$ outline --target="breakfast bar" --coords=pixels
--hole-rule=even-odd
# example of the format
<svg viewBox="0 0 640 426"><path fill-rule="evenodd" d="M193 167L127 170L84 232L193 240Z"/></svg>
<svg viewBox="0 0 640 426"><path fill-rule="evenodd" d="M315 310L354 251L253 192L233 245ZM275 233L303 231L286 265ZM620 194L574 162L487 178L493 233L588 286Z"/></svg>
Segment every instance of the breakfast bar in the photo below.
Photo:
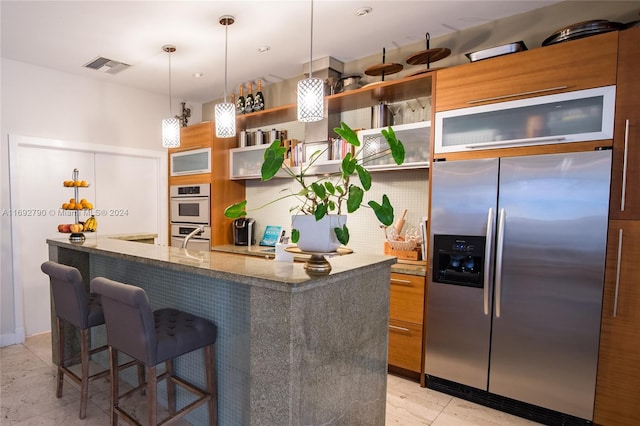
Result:
<svg viewBox="0 0 640 426"><path fill-rule="evenodd" d="M385 417L390 270L397 259L385 256L353 254L328 258L333 268L327 276L311 276L306 273L301 262L276 262L271 258L216 252L197 251L88 235L83 244L74 244L65 239L48 239L49 259L79 268L87 286L94 277L101 276L141 287L147 292L153 309L174 307L212 320L218 327L216 358L219 425L383 425ZM178 374L197 383L202 381L200 353L179 358L175 367ZM203 424L207 414L204 407L185 418L193 424Z"/></svg>

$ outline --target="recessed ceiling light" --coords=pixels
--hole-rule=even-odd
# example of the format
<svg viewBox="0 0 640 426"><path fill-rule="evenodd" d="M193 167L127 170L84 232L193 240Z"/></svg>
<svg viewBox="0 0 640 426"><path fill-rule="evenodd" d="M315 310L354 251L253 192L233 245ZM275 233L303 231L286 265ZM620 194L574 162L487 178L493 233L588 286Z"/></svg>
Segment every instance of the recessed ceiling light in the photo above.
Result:
<svg viewBox="0 0 640 426"><path fill-rule="evenodd" d="M202 72L195 72L194 74L193 72L193 77L198 78L203 77L204 73Z"/></svg>
<svg viewBox="0 0 640 426"><path fill-rule="evenodd" d="M372 12L372 8L370 7L363 7L356 10L355 13L356 16L364 16Z"/></svg>
<svg viewBox="0 0 640 426"><path fill-rule="evenodd" d="M266 46L262 46L257 49L258 52L263 53L267 52L272 49L270 48L272 47L268 46L264 45Z"/></svg>

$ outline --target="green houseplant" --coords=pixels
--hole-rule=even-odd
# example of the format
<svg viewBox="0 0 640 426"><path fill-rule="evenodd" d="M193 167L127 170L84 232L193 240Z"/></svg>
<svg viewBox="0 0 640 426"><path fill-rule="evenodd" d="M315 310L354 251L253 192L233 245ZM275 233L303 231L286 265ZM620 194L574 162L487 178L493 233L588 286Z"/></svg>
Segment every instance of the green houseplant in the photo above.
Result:
<svg viewBox="0 0 640 426"><path fill-rule="evenodd" d="M383 194L381 202L371 200L364 204L364 194L372 188L372 178L366 167L367 158L359 158L361 148L357 133L343 122L333 130L353 148L355 152L348 152L344 157L337 172L327 175L307 176L310 168L324 151L319 150L313 153L305 165L296 170L292 169L285 161L286 149L279 140L275 140L265 151L263 163L261 167L261 177L264 182L274 178L281 169L298 184L299 191L288 189L286 194L280 196L266 204L251 210L256 210L286 198L295 198L298 202L297 206L291 208L290 212L295 215L309 215L315 217L315 221L319 222L331 215L344 216L344 220L339 221L333 228L337 241L345 246L349 240L349 232L346 222L345 207L347 213L353 213L363 206L371 208L380 223L386 226L392 225L394 218L394 211L387 195ZM397 165L404 163L405 151L402 142L398 140L392 128L382 129L382 134L390 148L383 155L390 154ZM225 216L234 219L247 215L247 200L226 207ZM297 244L300 240L301 232L294 224L291 234L291 241ZM379 158L379 153L374 155Z"/></svg>

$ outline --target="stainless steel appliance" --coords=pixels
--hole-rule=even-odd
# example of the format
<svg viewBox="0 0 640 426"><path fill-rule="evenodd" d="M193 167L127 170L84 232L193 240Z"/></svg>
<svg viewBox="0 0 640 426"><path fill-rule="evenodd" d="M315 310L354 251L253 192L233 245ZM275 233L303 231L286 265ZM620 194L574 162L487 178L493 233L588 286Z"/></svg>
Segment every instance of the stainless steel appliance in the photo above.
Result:
<svg viewBox="0 0 640 426"><path fill-rule="evenodd" d="M203 226L204 225L188 224L171 224L171 246L179 247L183 247L186 237L195 230ZM188 249L210 251L211 249L211 226L204 226L204 231L189 238L186 247Z"/></svg>
<svg viewBox="0 0 640 426"><path fill-rule="evenodd" d="M425 368L428 386L446 391L462 384L464 389L492 397L496 395L581 419L591 420L593 413L603 285L611 162L611 151L586 152L503 158L437 162L433 164L430 238L431 256L429 276Z"/></svg>
<svg viewBox="0 0 640 426"><path fill-rule="evenodd" d="M191 249L211 251L210 205L210 184L196 184L194 185L171 185L170 193L171 246L182 247L187 237L189 237L185 248ZM201 228L205 229L195 235L190 235L193 231Z"/></svg>
<svg viewBox="0 0 640 426"><path fill-rule="evenodd" d="M233 229L234 241L235 245L246 245L244 246L252 245L256 243L255 234L255 220L252 218L238 218L233 221Z"/></svg>
<svg viewBox="0 0 640 426"><path fill-rule="evenodd" d="M197 184L188 186L172 185L170 188L170 217L171 223L187 223L204 224L208 225L210 222L210 184Z"/></svg>

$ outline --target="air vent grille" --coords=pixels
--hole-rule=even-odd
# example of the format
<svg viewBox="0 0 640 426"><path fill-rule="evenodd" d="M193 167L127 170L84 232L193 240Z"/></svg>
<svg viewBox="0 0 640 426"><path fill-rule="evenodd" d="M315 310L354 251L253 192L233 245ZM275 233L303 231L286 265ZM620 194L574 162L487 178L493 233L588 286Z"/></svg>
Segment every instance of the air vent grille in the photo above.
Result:
<svg viewBox="0 0 640 426"><path fill-rule="evenodd" d="M116 74L128 68L130 65L125 63L110 59L102 57L98 57L85 64L83 67L110 74Z"/></svg>

